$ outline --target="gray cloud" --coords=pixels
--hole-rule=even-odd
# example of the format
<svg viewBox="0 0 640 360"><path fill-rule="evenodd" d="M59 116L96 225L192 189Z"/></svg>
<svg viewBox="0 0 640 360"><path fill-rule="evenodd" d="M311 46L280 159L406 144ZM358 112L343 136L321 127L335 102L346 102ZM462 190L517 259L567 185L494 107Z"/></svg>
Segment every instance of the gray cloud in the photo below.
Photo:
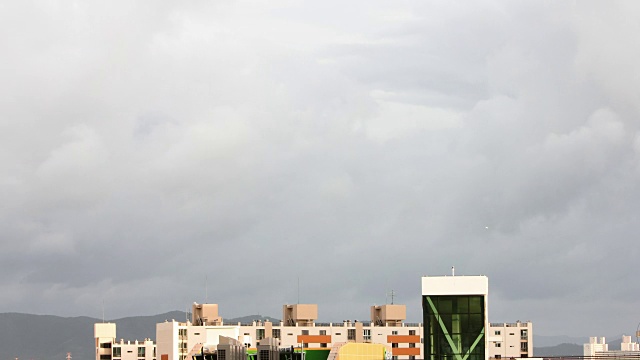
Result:
<svg viewBox="0 0 640 360"><path fill-rule="evenodd" d="M462 273L490 275L492 321L533 320L539 334L612 335L631 331L636 324L628 319L639 291L632 284L636 260L635 225L639 215L640 146L637 54L637 4L620 2L598 3L481 2L471 6L452 3L374 2L345 4L284 2L195 2L180 5L154 3L6 4L0 16L2 55L0 102L0 255L2 266L0 310L98 316L104 299L110 317L183 309L193 301L204 301L205 275L209 284L209 300L218 302L225 317L257 313L279 316L282 303L297 301L297 278L301 278L300 301L320 303L320 316L327 320L366 319L369 305L382 303L392 288L409 308L409 320L420 320L419 276L445 274L453 264Z"/></svg>

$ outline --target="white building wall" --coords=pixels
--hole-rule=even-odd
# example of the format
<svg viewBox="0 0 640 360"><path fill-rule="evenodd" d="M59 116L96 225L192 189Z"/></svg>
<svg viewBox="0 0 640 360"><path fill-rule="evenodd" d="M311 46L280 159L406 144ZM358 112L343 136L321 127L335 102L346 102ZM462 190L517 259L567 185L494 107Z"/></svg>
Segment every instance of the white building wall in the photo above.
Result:
<svg viewBox="0 0 640 360"><path fill-rule="evenodd" d="M156 350L157 360L179 360L178 347L179 340L178 339L179 322L171 321L173 322L156 323Z"/></svg>
<svg viewBox="0 0 640 360"><path fill-rule="evenodd" d="M595 356L597 352L608 352L608 344L606 344L605 337L590 337L589 343L583 345L583 353L585 357L591 357Z"/></svg>
<svg viewBox="0 0 640 360"><path fill-rule="evenodd" d="M515 323L491 323L489 327L488 336L488 350L490 358L520 358L525 357L530 358L534 356L533 351L533 330L531 322L517 322ZM524 346L527 351L522 351ZM525 347L522 343L526 343Z"/></svg>
<svg viewBox="0 0 640 360"><path fill-rule="evenodd" d="M113 344L113 360L138 360L142 359L149 360L154 360L155 346L154 342L148 339L144 341L127 342L121 341ZM144 357L138 356L140 354L139 349L144 348ZM120 356L117 356L119 352Z"/></svg>
<svg viewBox="0 0 640 360"><path fill-rule="evenodd" d="M202 326L195 326L190 323L173 322L160 323L156 325L157 360L185 360L186 355L195 347L201 344L207 346L216 347L219 343L220 336L228 337L234 339L240 339L240 326L214 326L210 325Z"/></svg>
<svg viewBox="0 0 640 360"><path fill-rule="evenodd" d="M351 342L355 341L348 339L349 329L362 332L361 337L367 330L371 337L365 342L384 344L388 344L390 348L392 344L387 342L387 336L392 335L408 335L413 331L419 337L420 341L414 344L415 347L420 349L420 355L415 355L416 359L422 358L422 325L384 326L370 326L369 322L357 324L363 325L361 329L356 329L356 322L346 321L341 323L315 324L312 326L283 326L282 322L278 324L272 324L271 329L280 331L279 346L283 348L293 347L298 348L303 345L298 342L298 335L327 335L331 337L331 342L325 343L327 349L331 349L333 344ZM255 322L251 324L239 324L240 329L239 332L242 343L248 343L250 348L255 348L260 339L257 336L259 330L265 330L264 337L272 337L272 333L268 333L268 327L263 323ZM323 345L320 343L313 343L311 344L303 344L306 348L319 348ZM397 347L409 347L410 345L406 343L400 343ZM402 355L397 359L409 359L409 355Z"/></svg>

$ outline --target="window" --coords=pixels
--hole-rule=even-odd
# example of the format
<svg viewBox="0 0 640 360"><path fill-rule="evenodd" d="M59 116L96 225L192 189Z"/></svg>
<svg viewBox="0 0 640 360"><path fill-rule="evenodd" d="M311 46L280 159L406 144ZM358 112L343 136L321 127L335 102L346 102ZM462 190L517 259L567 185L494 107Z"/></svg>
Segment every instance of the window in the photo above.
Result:
<svg viewBox="0 0 640 360"><path fill-rule="evenodd" d="M200 335L200 333L194 333L194 335Z"/></svg>
<svg viewBox="0 0 640 360"><path fill-rule="evenodd" d="M392 348L398 348L398 343L392 343Z"/></svg>
<svg viewBox="0 0 640 360"><path fill-rule="evenodd" d="M260 340L265 338L265 329L257 329L256 332L256 340Z"/></svg>
<svg viewBox="0 0 640 360"><path fill-rule="evenodd" d="M309 335L309 330L302 330L302 335Z"/></svg>
<svg viewBox="0 0 640 360"><path fill-rule="evenodd" d="M110 343L100 343L100 348L111 348L112 346L112 344Z"/></svg>
<svg viewBox="0 0 640 360"><path fill-rule="evenodd" d="M521 338L523 339L527 339L528 337L528 332L525 328L525 330L521 330Z"/></svg>
<svg viewBox="0 0 640 360"><path fill-rule="evenodd" d="M494 333L494 335L501 335L501 331L500 330L496 330Z"/></svg>
<svg viewBox="0 0 640 360"><path fill-rule="evenodd" d="M224 349L220 349L218 350L217 351L217 359L220 360L226 360L226 353Z"/></svg>
<svg viewBox="0 0 640 360"><path fill-rule="evenodd" d="M268 360L269 358L269 350L260 350L259 355L259 359L262 360Z"/></svg>
<svg viewBox="0 0 640 360"><path fill-rule="evenodd" d="M336 335L341 335L341 333L336 333Z"/></svg>
<svg viewBox="0 0 640 360"><path fill-rule="evenodd" d="M422 357L426 359L456 359L466 358L470 360L484 359L486 353L483 345L486 341L485 335L489 329L485 329L485 298L481 295L423 295L422 299L424 326L424 345Z"/></svg>
<svg viewBox="0 0 640 360"><path fill-rule="evenodd" d="M409 359L411 360L415 360L415 356L414 355L410 355L412 356L409 356Z"/></svg>
<svg viewBox="0 0 640 360"><path fill-rule="evenodd" d="M272 337L278 339L280 339L281 336L280 329L272 329Z"/></svg>
<svg viewBox="0 0 640 360"><path fill-rule="evenodd" d="M121 357L121 347L113 347L113 357Z"/></svg>
<svg viewBox="0 0 640 360"><path fill-rule="evenodd" d="M319 335L326 335L326 330L320 330L319 333Z"/></svg>
<svg viewBox="0 0 640 360"><path fill-rule="evenodd" d="M356 339L355 330L356 329L348 329L348 340L354 340Z"/></svg>
<svg viewBox="0 0 640 360"><path fill-rule="evenodd" d="M501 347L501 343L498 342L494 344L496 348L497 347Z"/></svg>
<svg viewBox="0 0 640 360"><path fill-rule="evenodd" d="M510 337L511 336L515 335L515 333L509 333Z"/></svg>
<svg viewBox="0 0 640 360"><path fill-rule="evenodd" d="M523 351L528 351L528 342L521 342L521 347L519 348Z"/></svg>
<svg viewBox="0 0 640 360"><path fill-rule="evenodd" d="M501 359L501 355L500 354L496 354L495 357L495 359Z"/></svg>
<svg viewBox="0 0 640 360"><path fill-rule="evenodd" d="M416 335L416 330L409 330L409 335Z"/></svg>
<svg viewBox="0 0 640 360"><path fill-rule="evenodd" d="M364 329L363 332L363 340L366 341L371 341L371 329Z"/></svg>
<svg viewBox="0 0 640 360"><path fill-rule="evenodd" d="M107 354L107 355L102 354L104 355L100 355L100 360L109 360L111 359L111 355Z"/></svg>
<svg viewBox="0 0 640 360"><path fill-rule="evenodd" d="M327 347L327 343L321 343L320 346L322 348L326 348Z"/></svg>
<svg viewBox="0 0 640 360"><path fill-rule="evenodd" d="M413 343L409 343L409 348L415 348L415 345L417 344Z"/></svg>
<svg viewBox="0 0 640 360"><path fill-rule="evenodd" d="M145 347L138 347L138 357L145 357L146 352L145 351Z"/></svg>
<svg viewBox="0 0 640 360"><path fill-rule="evenodd" d="M187 329L179 329L179 333L178 331L179 336L187 336Z"/></svg>
<svg viewBox="0 0 640 360"><path fill-rule="evenodd" d="M398 360L398 356L392 356L392 360Z"/></svg>
<svg viewBox="0 0 640 360"><path fill-rule="evenodd" d="M398 331L392 331L392 335L398 335Z"/></svg>

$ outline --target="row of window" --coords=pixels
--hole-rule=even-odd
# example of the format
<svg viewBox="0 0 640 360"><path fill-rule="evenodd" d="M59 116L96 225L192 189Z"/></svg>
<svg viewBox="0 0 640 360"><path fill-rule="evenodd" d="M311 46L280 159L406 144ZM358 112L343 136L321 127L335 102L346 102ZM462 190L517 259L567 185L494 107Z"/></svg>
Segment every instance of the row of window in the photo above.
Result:
<svg viewBox="0 0 640 360"><path fill-rule="evenodd" d="M257 341L261 340L265 338L265 329L256 329L256 339ZM365 341L371 341L371 329L363 329L363 336ZM355 334L356 329L348 329L348 335L347 333L348 340L355 340L356 337ZM279 339L281 338L281 329L272 329L272 337ZM309 330L302 330L300 335L309 335ZM319 335L327 335L326 330L319 330ZM409 330L409 335L416 335L416 330ZM392 331L392 335L398 335L398 331ZM293 336L293 332L286 335ZM248 332L243 335L250 335ZM341 333L336 333L336 335L341 335Z"/></svg>
<svg viewBox="0 0 640 360"><path fill-rule="evenodd" d="M122 355L122 348L118 346L114 346L112 351L113 357L121 357ZM144 347L138 347L137 350L137 356L140 357L145 357L146 355L146 348ZM155 351L155 347L153 356L155 357L156 356ZM133 352L130 349L129 353Z"/></svg>
<svg viewBox="0 0 640 360"><path fill-rule="evenodd" d="M520 349L524 351L528 351L528 342L521 342L521 344ZM500 342L496 342L495 344L494 342L494 347L501 347L502 344Z"/></svg>
<svg viewBox="0 0 640 360"><path fill-rule="evenodd" d="M522 329L521 332L520 336L523 337L527 337L528 335L528 331L526 329ZM501 335L501 331L499 330L497 330L493 332L495 333L493 334L497 335ZM516 334L514 333L509 333L510 336L514 336Z"/></svg>

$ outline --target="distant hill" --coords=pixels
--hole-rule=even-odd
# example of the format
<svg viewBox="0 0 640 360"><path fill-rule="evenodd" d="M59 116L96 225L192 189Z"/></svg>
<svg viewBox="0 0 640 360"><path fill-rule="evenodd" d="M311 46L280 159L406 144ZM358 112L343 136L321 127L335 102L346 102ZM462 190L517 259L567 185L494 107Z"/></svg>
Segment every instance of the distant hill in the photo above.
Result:
<svg viewBox="0 0 640 360"><path fill-rule="evenodd" d="M55 316L14 313L2 313L0 317L0 360L11 360L16 358L37 360L44 359L64 359L67 352L72 352L74 360L86 359L90 360L94 359L93 338L93 324L99 320L88 317L71 317L67 318Z"/></svg>
<svg viewBox="0 0 640 360"><path fill-rule="evenodd" d="M583 356L583 344L589 341L588 337L573 338L566 336L539 336L541 337L534 336L534 357L559 356ZM621 350L622 337L612 340L607 340L608 348L610 350ZM574 341L580 343L573 343L565 342L551 346L539 346L537 345L552 343L559 339L571 339Z"/></svg>
<svg viewBox="0 0 640 360"><path fill-rule="evenodd" d="M572 337L564 335L558 336L540 335L533 334L533 343L535 347L552 347L561 344L577 344L581 345L589 341L589 337Z"/></svg>
<svg viewBox="0 0 640 360"><path fill-rule="evenodd" d="M583 345L573 344L567 343L563 343L558 345L546 347L534 347L533 354L534 357L540 357L563 356L583 356Z"/></svg>
<svg viewBox="0 0 640 360"><path fill-rule="evenodd" d="M94 360L93 335L93 325L102 320L89 317L63 317L47 315L38 315L18 313L0 313L0 360L12 360L16 358L23 359L44 360L65 359L67 351L72 353L73 360ZM116 323L116 333L117 339L132 340L142 340L149 338L155 341L155 332L156 324L165 321L186 321L186 313L181 311L173 311L167 313L149 316L140 316L128 317L107 321ZM250 315L236 318L223 319L226 324L249 323L255 320L278 322L281 320L272 317L257 315Z"/></svg>

